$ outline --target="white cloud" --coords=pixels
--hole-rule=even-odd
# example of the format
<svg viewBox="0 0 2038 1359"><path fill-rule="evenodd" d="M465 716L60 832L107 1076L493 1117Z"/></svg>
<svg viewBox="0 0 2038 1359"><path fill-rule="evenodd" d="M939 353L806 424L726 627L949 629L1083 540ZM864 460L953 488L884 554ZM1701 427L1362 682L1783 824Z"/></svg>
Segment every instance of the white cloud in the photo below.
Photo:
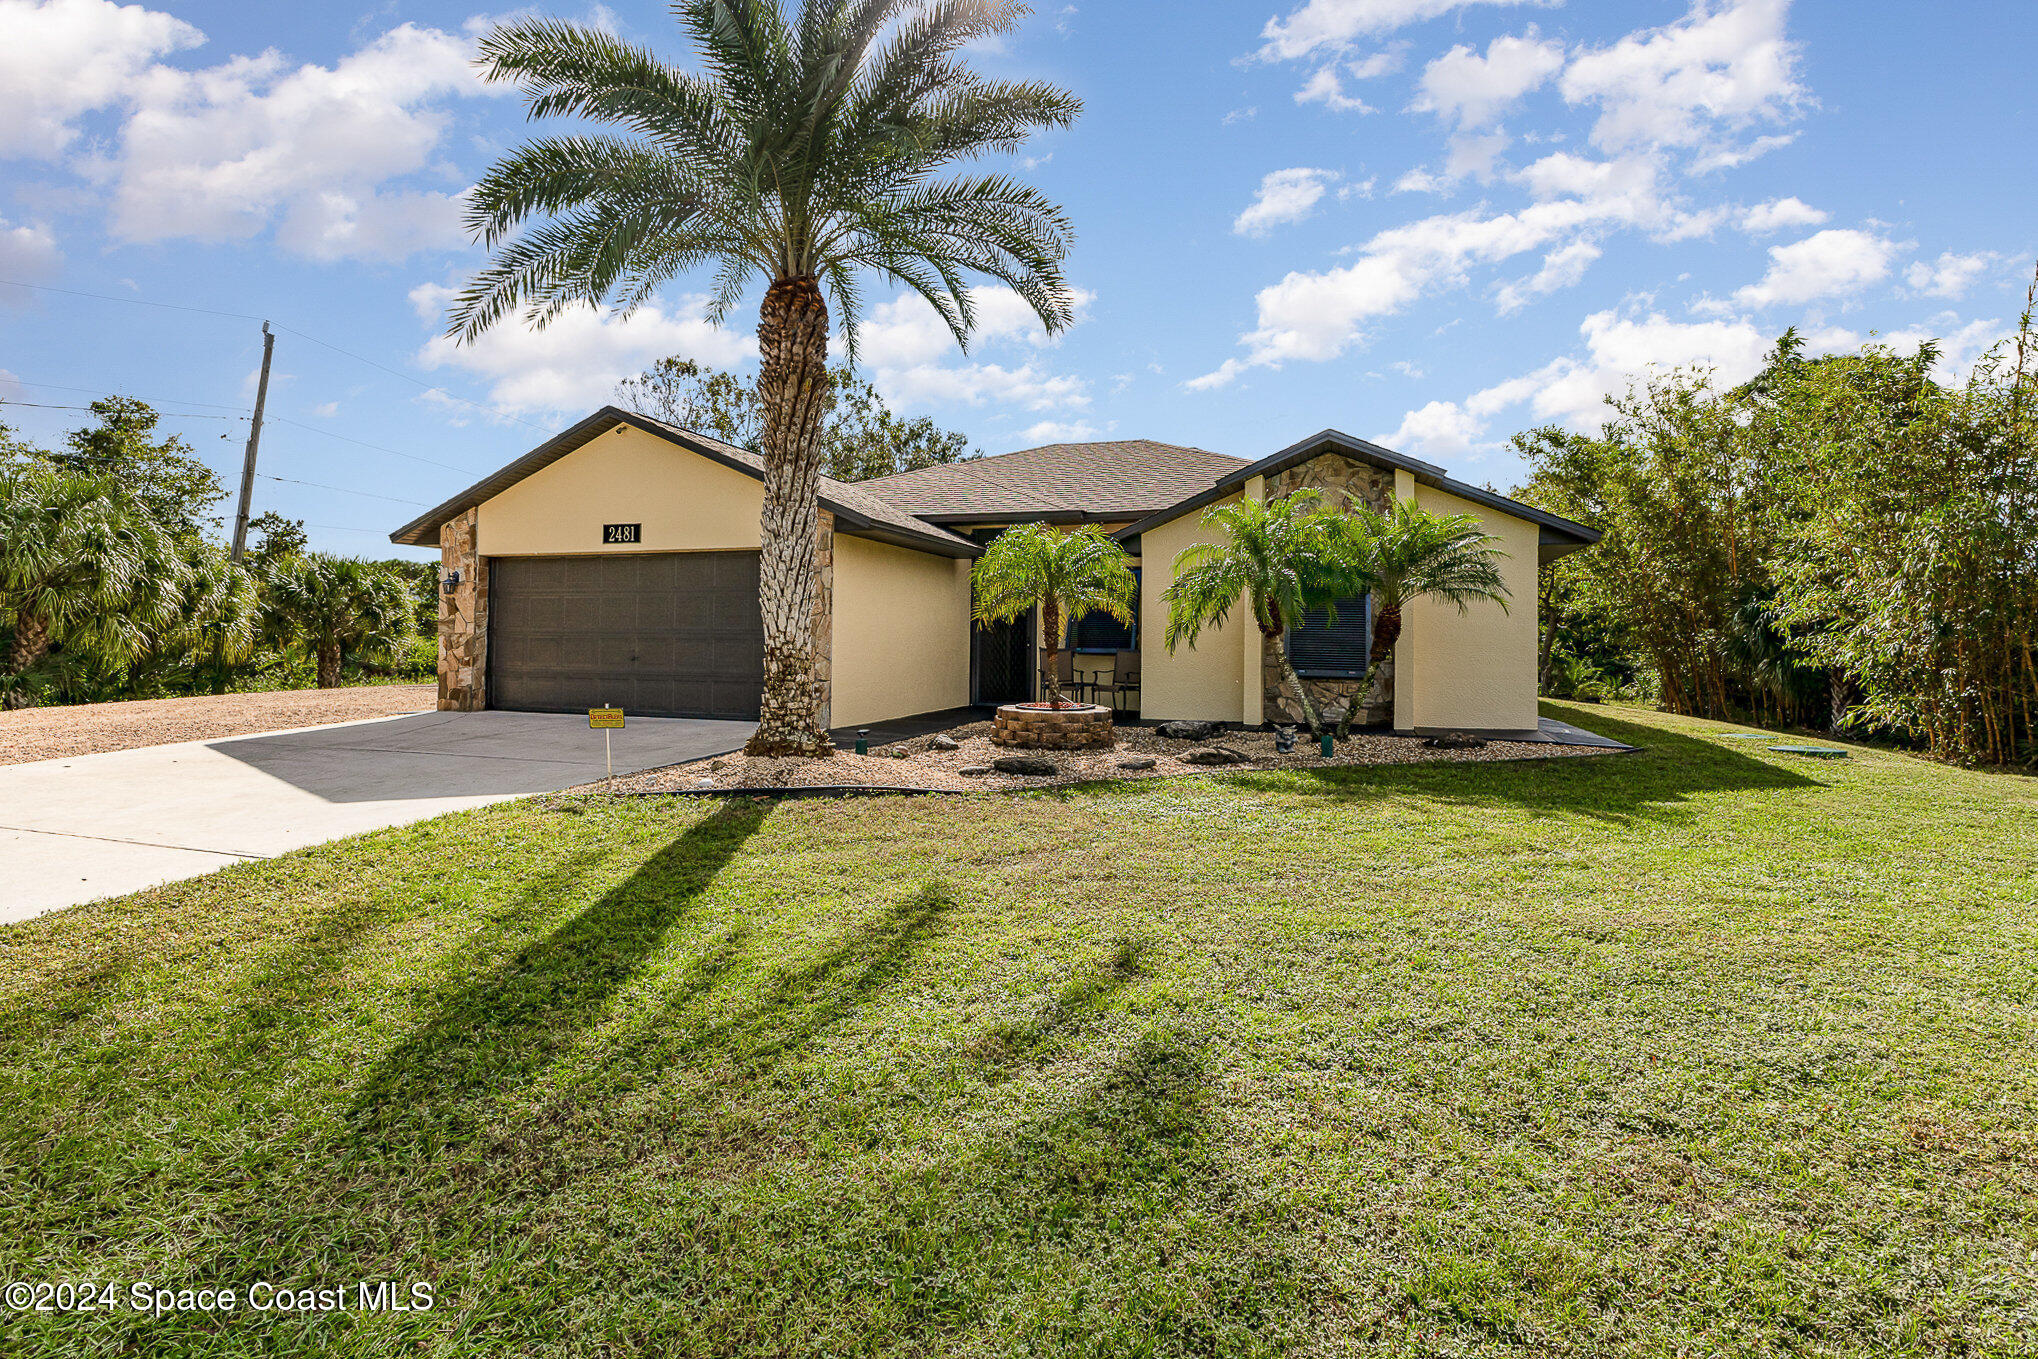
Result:
<svg viewBox="0 0 2038 1359"><path fill-rule="evenodd" d="M1361 98L1347 95L1344 91L1338 68L1333 65L1318 69L1293 96L1297 103L1322 103L1333 111L1365 114L1377 111Z"/></svg>
<svg viewBox="0 0 2038 1359"><path fill-rule="evenodd" d="M94 177L113 185L111 231L122 240L149 241L178 237L218 240L250 239L274 224L283 249L316 259L395 259L460 243L460 182L439 161L439 148L450 121L447 98L485 92L472 67L472 39L405 23L334 64L292 66L274 50L190 72L157 65L137 79L130 94L134 107L116 155L89 168ZM393 186L391 182L422 174L428 183Z"/></svg>
<svg viewBox="0 0 2038 1359"><path fill-rule="evenodd" d="M119 103L155 58L204 43L201 31L169 14L103 0L0 0L0 158L55 159L67 150L79 135L76 123L84 114Z"/></svg>
<svg viewBox="0 0 2038 1359"><path fill-rule="evenodd" d="M1088 422L1061 422L1048 420L1036 423L1020 432L1018 438L1024 445L1033 446L1053 443L1080 442L1094 439L1098 430Z"/></svg>
<svg viewBox="0 0 2038 1359"><path fill-rule="evenodd" d="M533 330L513 320L498 325L468 346L438 334L417 352L416 361L427 370L451 369L488 382L488 404L516 413L581 413L607 403L620 379L634 375L659 358L680 354L712 367L731 368L756 355L755 340L740 332L712 325L705 317L706 299L694 295L674 306L651 304L622 319L605 310L578 308L564 313L543 330ZM408 294L420 320L439 327L455 289L424 283Z"/></svg>
<svg viewBox="0 0 2038 1359"><path fill-rule="evenodd" d="M62 263L63 256L52 233L45 227L34 224L15 225L0 216L0 275L22 282L39 282L55 277ZM0 291L0 304L22 300L22 295L14 290ZM4 293L15 293L14 297L6 297Z"/></svg>
<svg viewBox="0 0 2038 1359"><path fill-rule="evenodd" d="M1369 322L1401 311L1430 291L1465 286L1474 267L1494 265L1531 251L1546 251L1556 257L1546 281L1558 287L1567 273L1591 262L1581 251L1565 249L1581 240L1621 226L1667 235L1687 228L1692 216L1662 197L1655 165L1638 158L1595 164L1560 152L1517 176L1544 189L1582 190L1574 196L1548 197L1514 213L1491 214L1482 209L1428 217L1379 233L1356 250L1353 262L1320 271L1296 271L1257 294L1258 325L1241 338L1248 353L1189 383L1198 390L1224 385L1250 366L1275 366L1293 360L1324 361L1363 341ZM1409 188L1409 175L1396 188Z"/></svg>
<svg viewBox="0 0 2038 1359"><path fill-rule="evenodd" d="M1694 0L1689 13L1673 23L1627 35L1610 46L1577 54L1560 79L1560 89L1571 104L1594 104L1601 110L1590 135L1594 144L1608 151L1657 148L1694 148L1708 153L1715 168L1747 157L1724 146L1723 138L1759 122L1777 122L1794 115L1809 97L1797 79L1797 48L1783 37L1789 0Z"/></svg>
<svg viewBox="0 0 2038 1359"><path fill-rule="evenodd" d="M1491 41L1483 57L1468 46L1458 45L1426 66L1420 81L1420 93L1410 108L1420 112L1431 112L1465 130L1489 126L1519 99L1548 81L1565 64L1562 43L1538 39L1532 27L1525 36L1504 36Z"/></svg>
<svg viewBox="0 0 2038 1359"><path fill-rule="evenodd" d="M1276 170L1264 176L1254 200L1234 221L1233 231L1239 235L1264 236L1275 226L1302 220L1309 216L1330 185L1342 177L1336 171L1305 167Z"/></svg>
<svg viewBox="0 0 2038 1359"><path fill-rule="evenodd" d="M1437 400L1407 412L1400 426L1391 433L1381 437L1378 442L1398 451L1435 459L1464 456L1473 452L1484 430L1485 422L1455 403Z"/></svg>
<svg viewBox="0 0 2038 1359"><path fill-rule="evenodd" d="M1323 49L1342 50L1356 40L1376 36L1478 4L1508 5L1541 2L1537 0L1309 0L1284 18L1270 19L1264 28L1259 56L1266 60L1292 60L1309 56Z"/></svg>
<svg viewBox="0 0 2038 1359"><path fill-rule="evenodd" d="M339 408L339 401L328 401L314 406L311 413L315 416L324 419L334 418L338 414Z"/></svg>
<svg viewBox="0 0 2038 1359"><path fill-rule="evenodd" d="M1747 209L1741 216L1740 225L1743 230L1752 234L1764 234L1780 230L1820 225L1828 220L1828 214L1805 203L1796 197L1792 196L1761 203Z"/></svg>
<svg viewBox="0 0 2038 1359"><path fill-rule="evenodd" d="M985 362L950 363L958 354L953 337L930 305L914 294L903 294L872 308L859 334L863 360L872 369L874 382L895 405L992 403L1032 410L1088 406L1090 400L1088 380L1051 371L1031 359L1014 365ZM1054 345L1029 306L1007 287L984 287L973 292L978 319L972 340L972 353L1018 346L1042 351ZM1094 296L1078 289L1075 298L1079 323Z"/></svg>
<svg viewBox="0 0 2038 1359"><path fill-rule="evenodd" d="M1893 242L1865 231L1831 228L1794 243L1769 249L1770 265L1761 281L1738 290L1733 297L1745 308L1797 303L1850 293L1886 277L1899 247Z"/></svg>
<svg viewBox="0 0 2038 1359"><path fill-rule="evenodd" d="M1495 294L1499 313L1506 315L1518 310L1534 299L1575 285L1581 281L1589 268L1602 254L1601 248L1591 242L1582 240L1573 242L1545 256L1541 269L1529 278L1505 285Z"/></svg>
<svg viewBox="0 0 2038 1359"><path fill-rule="evenodd" d="M1936 261L1918 261L1909 266L1904 279L1911 289L1922 294L1952 298L1959 298L1976 280L2003 261L2004 257L1993 252L1981 251L1966 254L1943 252Z"/></svg>

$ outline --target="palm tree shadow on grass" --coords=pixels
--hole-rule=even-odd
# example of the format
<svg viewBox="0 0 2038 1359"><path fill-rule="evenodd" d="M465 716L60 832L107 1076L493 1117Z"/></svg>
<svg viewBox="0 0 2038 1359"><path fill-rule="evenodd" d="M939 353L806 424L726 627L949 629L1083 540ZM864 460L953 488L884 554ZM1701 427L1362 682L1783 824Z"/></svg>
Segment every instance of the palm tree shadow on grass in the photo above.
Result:
<svg viewBox="0 0 2038 1359"><path fill-rule="evenodd" d="M1328 799L1355 804L1409 796L1472 807L1514 806L1539 812L1619 822L1672 817L1694 795L1717 792L1811 789L1825 785L1819 780L1717 742L1595 715L1592 728L1599 734L1638 747L1638 751L1500 762L1452 761L1212 774L1217 783L1272 795ZM1037 795L1069 800L1150 797L1158 792L1155 779L1085 784L1040 791Z"/></svg>
<svg viewBox="0 0 2038 1359"><path fill-rule="evenodd" d="M362 1085L348 1115L359 1133L386 1142L461 1135L495 1096L529 1081L606 1015L611 999L642 971L669 931L756 833L769 813L769 803L727 802L649 858L624 882L546 937L527 946L486 976L463 983L442 999L437 1014L385 1056Z"/></svg>

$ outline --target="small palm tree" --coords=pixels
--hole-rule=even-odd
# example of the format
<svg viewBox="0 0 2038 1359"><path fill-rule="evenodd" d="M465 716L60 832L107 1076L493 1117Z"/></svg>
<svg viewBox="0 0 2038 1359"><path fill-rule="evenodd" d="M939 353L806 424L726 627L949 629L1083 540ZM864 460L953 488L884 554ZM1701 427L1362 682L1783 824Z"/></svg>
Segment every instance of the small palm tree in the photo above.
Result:
<svg viewBox="0 0 2038 1359"><path fill-rule="evenodd" d="M285 558L273 568L264 583L263 611L266 628L278 641L303 643L315 657L317 687L338 687L344 653L374 645L395 644L410 634L412 594L403 578L382 564L315 553Z"/></svg>
<svg viewBox="0 0 2038 1359"><path fill-rule="evenodd" d="M1193 645L1203 628L1221 625L1241 600L1250 608L1255 623L1280 658L1283 675L1313 735L1320 735L1322 720L1288 657L1284 641L1288 629L1312 607L1327 607L1343 592L1331 541L1333 516L1322 509L1320 493L1306 488L1266 502L1245 500L1207 510L1200 522L1223 529L1226 541L1187 547L1173 560L1174 581L1161 595L1170 607L1163 640L1171 653L1182 641Z"/></svg>
<svg viewBox="0 0 2038 1359"><path fill-rule="evenodd" d="M496 256L455 301L450 332L468 342L518 308L537 327L576 305L610 302L627 314L684 273L715 270L713 319L725 317L754 279L765 284L758 329L765 483L760 584L767 667L753 754L820 755L829 752L815 676L812 616L818 592L816 544L822 425L828 403L829 293L853 361L863 272L921 294L965 347L976 317L967 277L986 276L1007 283L1053 333L1073 320L1073 296L1061 272L1071 233L1063 211L1029 186L1005 175L939 177L954 164L1019 148L1034 130L1071 124L1080 102L1053 85L987 81L962 61L964 45L1012 29L1025 7L1007 0L805 0L794 17L779 0L680 0L672 8L699 53L699 73L678 68L601 30L533 17L498 27L479 44L484 77L521 86L533 116L565 115L622 128L626 136L577 133L534 140L494 165L473 191L469 227ZM532 219L548 219L513 241L509 234Z"/></svg>
<svg viewBox="0 0 2038 1359"><path fill-rule="evenodd" d="M115 481L34 464L0 475L0 615L11 619L12 633L0 706L20 709L31 702L23 677L46 656L58 635L118 662L142 650L155 626L168 621L186 571L171 535Z"/></svg>
<svg viewBox="0 0 2038 1359"><path fill-rule="evenodd" d="M1490 546L1496 541L1473 515L1439 515L1398 499L1384 513L1351 496L1348 512L1330 522L1330 548L1342 580L1341 596L1370 591L1374 618L1366 673L1345 709L1336 730L1340 739L1347 737L1403 629L1403 608L1412 600L1428 596L1455 605L1462 614L1476 602L1493 602L1506 611L1509 593L1498 568L1507 555Z"/></svg>
<svg viewBox="0 0 2038 1359"><path fill-rule="evenodd" d="M1037 522L1008 528L989 544L973 567L973 614L978 624L1013 620L1039 604L1046 652L1046 682L1050 704L1061 705L1058 668L1064 625L1097 611L1129 624L1136 608L1137 582L1124 549L1093 525L1065 531Z"/></svg>

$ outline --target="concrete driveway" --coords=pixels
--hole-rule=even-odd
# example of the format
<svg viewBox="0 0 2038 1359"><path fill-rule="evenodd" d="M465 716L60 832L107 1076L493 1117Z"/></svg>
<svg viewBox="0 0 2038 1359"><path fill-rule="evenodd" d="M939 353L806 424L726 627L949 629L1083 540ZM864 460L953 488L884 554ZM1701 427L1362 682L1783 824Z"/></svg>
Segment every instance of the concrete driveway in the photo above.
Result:
<svg viewBox="0 0 2038 1359"><path fill-rule="evenodd" d="M10 921L366 831L594 780L605 774L602 733L589 730L585 715L432 712L250 736L143 748L0 767L0 922ZM617 774L739 750L754 726L746 722L633 718L613 738Z"/></svg>

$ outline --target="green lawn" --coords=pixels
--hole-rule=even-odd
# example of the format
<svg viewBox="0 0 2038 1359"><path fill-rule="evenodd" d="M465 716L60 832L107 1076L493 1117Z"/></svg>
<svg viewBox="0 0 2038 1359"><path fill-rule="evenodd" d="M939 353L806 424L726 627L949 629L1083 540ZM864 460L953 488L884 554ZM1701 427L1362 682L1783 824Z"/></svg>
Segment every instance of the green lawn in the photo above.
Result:
<svg viewBox="0 0 2038 1359"><path fill-rule="evenodd" d="M373 835L0 931L0 1278L236 1285L429 1280L439 1305L413 1314L0 1316L5 1354L1380 1355L2038 1354L2038 780L1954 770L1879 751L1830 765L1772 755L1699 721L1553 705L1549 711L1649 748L1635 756L1143 782L1004 798L758 803L513 804Z"/></svg>

